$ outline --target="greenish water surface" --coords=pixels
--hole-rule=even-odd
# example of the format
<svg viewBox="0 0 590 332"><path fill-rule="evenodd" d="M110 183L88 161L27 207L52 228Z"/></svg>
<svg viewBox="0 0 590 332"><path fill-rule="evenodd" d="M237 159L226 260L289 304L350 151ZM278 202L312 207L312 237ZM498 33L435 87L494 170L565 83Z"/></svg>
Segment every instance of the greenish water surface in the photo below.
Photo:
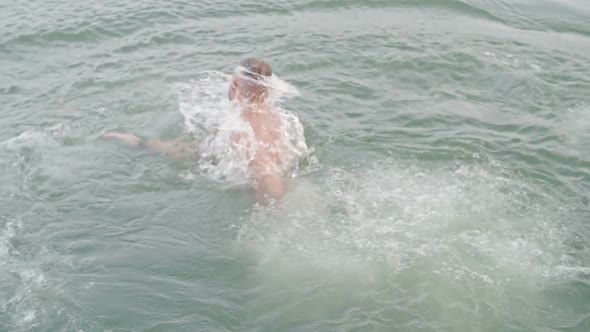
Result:
<svg viewBox="0 0 590 332"><path fill-rule="evenodd" d="M590 3L584 0L375 0L63 1L0 1L0 331L590 331ZM248 188L212 178L193 163L170 160L98 138L103 129L129 130L143 135L171 138L187 130L183 110L204 106L186 102L186 88L201 97L226 86L208 83L206 73L230 73L240 60L253 55L267 59L277 75L297 88L302 95L281 105L301 119L311 156L301 167L296 186L277 206L256 207Z"/></svg>

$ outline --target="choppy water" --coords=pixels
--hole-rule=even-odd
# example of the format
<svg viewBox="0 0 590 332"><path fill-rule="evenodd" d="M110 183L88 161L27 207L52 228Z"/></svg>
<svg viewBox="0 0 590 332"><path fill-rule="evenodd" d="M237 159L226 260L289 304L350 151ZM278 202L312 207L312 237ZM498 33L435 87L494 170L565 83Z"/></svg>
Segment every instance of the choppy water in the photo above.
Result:
<svg viewBox="0 0 590 332"><path fill-rule="evenodd" d="M590 327L590 6L585 0L433 0L151 1L0 1L0 331L589 331ZM301 96L284 102L283 107L302 121L309 153L292 192L277 207L254 207L248 189L219 180L196 165L148 154L96 137L104 129L129 130L140 134L172 138L198 124L187 120L187 109L216 110L207 93L224 89L212 83L201 89L203 72L230 72L240 59L254 55L266 58L279 76L299 89Z"/></svg>

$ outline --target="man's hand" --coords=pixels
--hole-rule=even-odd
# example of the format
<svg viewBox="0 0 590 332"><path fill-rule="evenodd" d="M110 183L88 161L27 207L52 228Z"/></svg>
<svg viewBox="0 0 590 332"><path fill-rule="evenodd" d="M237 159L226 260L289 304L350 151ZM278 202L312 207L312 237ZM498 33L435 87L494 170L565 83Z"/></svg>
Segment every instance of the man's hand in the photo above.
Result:
<svg viewBox="0 0 590 332"><path fill-rule="evenodd" d="M131 133L111 132L105 132L105 133L101 135L106 138L115 138L120 140L126 143L131 146L138 146L142 140L135 135Z"/></svg>

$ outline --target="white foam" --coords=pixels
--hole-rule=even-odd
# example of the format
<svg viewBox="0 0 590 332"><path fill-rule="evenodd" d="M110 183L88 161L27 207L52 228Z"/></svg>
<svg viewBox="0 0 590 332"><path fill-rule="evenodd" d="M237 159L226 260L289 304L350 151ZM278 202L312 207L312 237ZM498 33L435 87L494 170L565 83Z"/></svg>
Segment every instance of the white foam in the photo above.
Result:
<svg viewBox="0 0 590 332"><path fill-rule="evenodd" d="M46 133L39 131L27 130L16 136L0 143L0 146L10 151L15 151L27 147L42 146L55 143L56 142L50 139Z"/></svg>
<svg viewBox="0 0 590 332"><path fill-rule="evenodd" d="M492 65L501 67L505 68L520 69L531 69L537 72L541 71L542 69L537 63L533 62L533 59L526 58L522 58L522 56L516 56L510 53L501 53L497 54L486 50L483 54L485 58L482 59L483 61ZM498 50L495 51L498 52Z"/></svg>
<svg viewBox="0 0 590 332"><path fill-rule="evenodd" d="M566 276L565 266L575 269L577 263L565 255L568 230L561 222L564 213L556 199L538 194L538 189L518 179L500 167L486 168L474 165L465 165L450 169L434 169L387 161L363 166L351 170L333 169L322 179L306 183L274 207L255 209L250 217L244 220L238 236L238 245L259 257L261 272L265 273L288 262L299 262L302 274L323 270L360 273L370 270L369 265L379 269L386 268L392 275L428 266L432 272L458 280L469 280L494 287L509 280L527 283Z"/></svg>
<svg viewBox="0 0 590 332"><path fill-rule="evenodd" d="M456 167L430 167L417 161L399 162L388 159L376 162L364 162L346 169L335 168L310 175L281 201L270 207L257 207L237 225L236 250L245 260L252 263L252 316L269 317L286 325L303 321L315 322L318 317L362 317L374 315L403 316L413 311L436 317L452 325L463 320L463 314L477 317L477 308L489 308L498 317L517 317L534 312L539 303L548 303L542 292L553 283L568 282L587 270L567 246L578 222L572 208L560 206L560 199L511 173L500 165L460 165ZM475 319L465 321L466 326L477 323ZM463 308L460 314L448 307ZM514 308L515 298L519 306ZM432 317L421 317L427 321Z"/></svg>
<svg viewBox="0 0 590 332"><path fill-rule="evenodd" d="M15 311L12 317L14 326L23 328L30 325L35 317L36 311L30 304L31 299L28 296L38 283L40 277L38 273L26 268L25 264L19 260L17 251L12 244L12 240L22 229L22 222L19 220L9 220L3 226L3 228L0 232L0 281L15 284L19 285L14 287L8 297L0 300L2 311Z"/></svg>
<svg viewBox="0 0 590 332"><path fill-rule="evenodd" d="M576 105L565 110L561 115L561 124L559 127L559 134L563 136L572 146L579 149L585 156L590 156L590 149L588 149L590 142L590 105L581 103Z"/></svg>

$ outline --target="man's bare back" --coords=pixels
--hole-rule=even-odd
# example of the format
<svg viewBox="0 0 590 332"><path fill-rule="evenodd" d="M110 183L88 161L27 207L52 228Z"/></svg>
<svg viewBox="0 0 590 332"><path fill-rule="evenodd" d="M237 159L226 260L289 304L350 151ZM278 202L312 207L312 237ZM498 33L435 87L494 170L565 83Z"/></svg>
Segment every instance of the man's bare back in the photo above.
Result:
<svg viewBox="0 0 590 332"><path fill-rule="evenodd" d="M258 200L271 199L280 199L284 194L285 190L285 186L283 178L285 165L282 156L286 147L284 143L284 135L281 121L274 110L261 108L253 110L246 109L242 111L242 117L251 127L254 137L253 142L254 146L252 150L254 155L249 158L250 161L248 165L250 176L254 181L254 185ZM238 136L238 139L245 139ZM236 144L240 145L239 140Z"/></svg>

